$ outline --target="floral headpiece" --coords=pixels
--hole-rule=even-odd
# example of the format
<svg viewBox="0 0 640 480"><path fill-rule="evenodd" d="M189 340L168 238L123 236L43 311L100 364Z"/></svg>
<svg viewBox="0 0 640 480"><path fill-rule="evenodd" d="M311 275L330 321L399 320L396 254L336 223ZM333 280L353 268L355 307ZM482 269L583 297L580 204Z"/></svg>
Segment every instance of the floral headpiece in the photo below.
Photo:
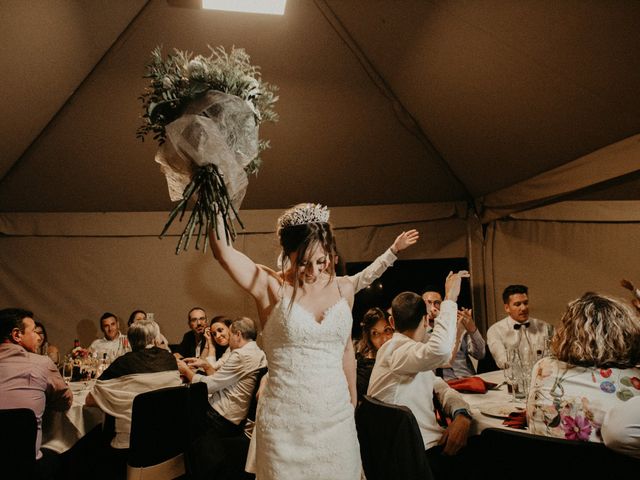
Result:
<svg viewBox="0 0 640 480"><path fill-rule="evenodd" d="M330 212L327 207L319 204L306 203L288 210L279 218L278 223L279 227L283 228L312 223L325 223L329 222Z"/></svg>

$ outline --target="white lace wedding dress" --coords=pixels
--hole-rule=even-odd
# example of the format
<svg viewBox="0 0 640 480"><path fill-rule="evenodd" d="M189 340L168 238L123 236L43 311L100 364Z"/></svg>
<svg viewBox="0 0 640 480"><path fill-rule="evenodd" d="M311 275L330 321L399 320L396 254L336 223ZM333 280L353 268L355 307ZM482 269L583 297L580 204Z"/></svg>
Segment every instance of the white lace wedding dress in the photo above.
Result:
<svg viewBox="0 0 640 480"><path fill-rule="evenodd" d="M352 406L342 363L345 346L351 332L352 318L349 304L342 298L326 311L321 322L316 321L313 314L294 302L290 311L287 299L281 300L271 313L263 332L263 345L268 359L269 379L258 406L256 429L257 480L359 480L361 471L360 454Z"/></svg>

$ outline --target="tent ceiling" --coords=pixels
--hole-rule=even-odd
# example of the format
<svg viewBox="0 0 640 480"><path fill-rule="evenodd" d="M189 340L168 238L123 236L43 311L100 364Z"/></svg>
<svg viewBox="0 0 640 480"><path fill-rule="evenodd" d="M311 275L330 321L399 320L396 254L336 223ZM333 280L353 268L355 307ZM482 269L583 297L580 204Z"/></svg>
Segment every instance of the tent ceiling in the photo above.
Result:
<svg viewBox="0 0 640 480"><path fill-rule="evenodd" d="M137 97L144 88L143 68L156 44L205 53L207 45L243 46L262 69L265 80L280 86L279 123L264 126L261 133L274 147L263 155L264 165L258 177L251 179L244 209L281 208L300 201L313 200L335 206L470 200L526 180L640 132L640 73L636 58L640 42L640 3L635 1L574 1L554 2L454 1L289 0L285 16L246 15L177 7L181 0L161 0L26 2L10 0L0 4L3 75L5 90L0 132L0 211L156 211L170 208L164 180L153 160L156 145L134 138L141 110ZM640 199L637 175L585 192L585 198Z"/></svg>

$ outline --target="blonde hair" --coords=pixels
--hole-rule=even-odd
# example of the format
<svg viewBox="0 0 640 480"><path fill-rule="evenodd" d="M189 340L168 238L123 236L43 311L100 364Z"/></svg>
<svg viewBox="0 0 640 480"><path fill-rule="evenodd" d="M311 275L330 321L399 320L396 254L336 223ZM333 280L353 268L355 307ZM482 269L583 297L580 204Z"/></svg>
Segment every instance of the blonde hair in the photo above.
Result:
<svg viewBox="0 0 640 480"><path fill-rule="evenodd" d="M627 368L636 366L640 361L640 321L628 305L617 299L588 291L581 297L569 303L551 343L551 350L558 359L574 365L586 366Z"/></svg>

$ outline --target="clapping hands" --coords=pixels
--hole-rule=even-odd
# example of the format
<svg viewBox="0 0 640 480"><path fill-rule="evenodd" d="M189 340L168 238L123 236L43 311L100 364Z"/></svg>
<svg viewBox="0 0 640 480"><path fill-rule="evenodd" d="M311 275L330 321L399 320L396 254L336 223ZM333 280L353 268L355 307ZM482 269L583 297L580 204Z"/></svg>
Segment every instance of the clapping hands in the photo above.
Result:
<svg viewBox="0 0 640 480"><path fill-rule="evenodd" d="M465 331L469 333L473 333L477 328L473 319L472 314L472 309L462 308L457 312L458 327L458 331Z"/></svg>

